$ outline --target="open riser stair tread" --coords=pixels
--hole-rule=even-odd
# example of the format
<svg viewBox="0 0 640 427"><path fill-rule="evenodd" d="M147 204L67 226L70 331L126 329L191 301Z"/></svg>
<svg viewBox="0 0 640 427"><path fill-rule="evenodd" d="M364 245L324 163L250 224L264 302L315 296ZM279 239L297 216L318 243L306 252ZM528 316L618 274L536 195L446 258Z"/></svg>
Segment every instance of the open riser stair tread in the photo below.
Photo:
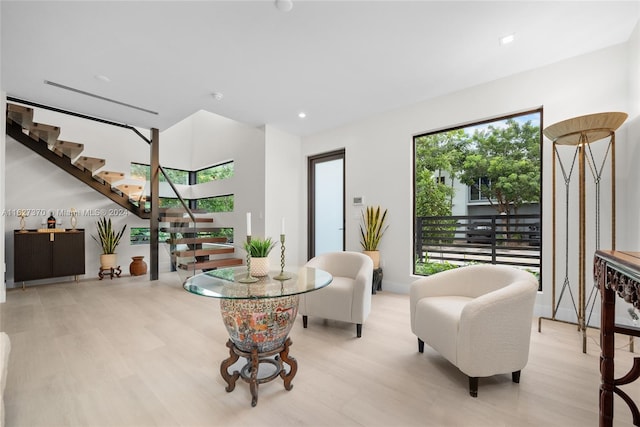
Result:
<svg viewBox="0 0 640 427"><path fill-rule="evenodd" d="M210 260L202 262L188 263L182 263L178 265L178 268L185 270L197 270L218 268L223 267L237 266L243 264L243 260L238 258L222 258L220 259Z"/></svg>
<svg viewBox="0 0 640 427"><path fill-rule="evenodd" d="M103 159L85 156L80 156L73 164L81 170L87 170L93 172L105 165L105 160Z"/></svg>
<svg viewBox="0 0 640 427"><path fill-rule="evenodd" d="M139 198L142 194L144 187L143 185L121 184L115 187L117 189L130 198Z"/></svg>
<svg viewBox="0 0 640 427"><path fill-rule="evenodd" d="M94 175L97 180L111 184L125 179L125 174L121 172L107 171L101 171Z"/></svg>
<svg viewBox="0 0 640 427"><path fill-rule="evenodd" d="M55 126L46 124L38 123L34 123L28 128L29 135L32 139L45 141L49 145L53 145L58 139L60 132L60 128Z"/></svg>
<svg viewBox="0 0 640 427"><path fill-rule="evenodd" d="M190 244L213 243L227 243L227 237L212 237L208 236L206 237L187 237L183 238L167 239L166 243L175 245L180 244Z"/></svg>
<svg viewBox="0 0 640 427"><path fill-rule="evenodd" d="M78 156L84 149L84 145L83 144L66 141L58 140L54 143L52 148L54 152L60 156L66 156L70 158L74 158Z"/></svg>
<svg viewBox="0 0 640 427"><path fill-rule="evenodd" d="M188 217L162 217L161 220L162 222L177 223L189 223L193 222L204 223L213 223L215 218L209 217L196 217L193 219L187 216Z"/></svg>
<svg viewBox="0 0 640 427"><path fill-rule="evenodd" d="M28 107L23 106L9 103L7 106L7 117L10 122L18 123L21 127L26 129L30 128L33 124L33 109Z"/></svg>
<svg viewBox="0 0 640 427"><path fill-rule="evenodd" d="M201 256L216 255L226 254L235 252L235 248L231 246L219 245L219 247L213 248L190 249L175 251L174 254L177 257Z"/></svg>
<svg viewBox="0 0 640 427"><path fill-rule="evenodd" d="M216 227L188 227L161 227L160 230L161 231L169 233L179 233L186 234L210 232L221 232L224 228Z"/></svg>
<svg viewBox="0 0 640 427"><path fill-rule="evenodd" d="M173 216L185 214L187 213L185 209L183 208L172 207L170 208L160 208L159 210L159 214L161 217L168 216ZM195 214L206 214L211 213L205 209L191 209L191 212Z"/></svg>

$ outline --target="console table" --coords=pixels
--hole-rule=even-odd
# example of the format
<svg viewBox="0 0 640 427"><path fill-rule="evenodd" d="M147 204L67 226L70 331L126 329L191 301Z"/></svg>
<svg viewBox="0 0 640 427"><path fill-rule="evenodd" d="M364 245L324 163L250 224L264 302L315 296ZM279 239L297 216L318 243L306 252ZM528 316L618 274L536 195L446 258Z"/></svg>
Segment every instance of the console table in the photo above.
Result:
<svg viewBox="0 0 640 427"><path fill-rule="evenodd" d="M601 375L601 384L599 394L599 427L610 427L613 423L613 401L614 393L621 397L631 410L634 425L640 426L640 413L636 404L620 387L634 381L640 377L640 357L635 357L633 365L629 372L620 378L614 379L615 333L623 334L631 336L640 336L640 328L615 323L615 314L616 298L619 297L636 308L640 308L640 252L598 250L595 255L594 264L594 276L601 293L601 323L600 327L601 351L600 367Z"/></svg>
<svg viewBox="0 0 640 427"><path fill-rule="evenodd" d="M299 299L300 294L320 289L330 284L333 278L328 272L310 267L301 268L288 279L278 280L279 271L273 272L267 276L261 277L254 283L244 283L239 281L247 277L247 267L237 267L213 270L193 276L185 281L183 287L188 291L197 295L220 299L222 319L230 338L227 343L230 356L221 363L220 369L221 375L227 384L226 392L234 391L236 381L240 378L249 384L252 397L251 405L256 406L258 398L258 385L275 379L279 376L283 379L285 389L289 390L293 387L291 382L297 371L297 361L288 354L291 341L288 334L297 316ZM269 376L259 377L259 364L268 364L276 368ZM228 370L240 357L246 358L246 363L242 369L229 374ZM288 371L284 365L288 365Z"/></svg>
<svg viewBox="0 0 640 427"><path fill-rule="evenodd" d="M76 280L78 275L85 274L85 234L83 229L50 232L34 230L14 230L14 282L23 282L23 290L25 281L68 276L75 276Z"/></svg>

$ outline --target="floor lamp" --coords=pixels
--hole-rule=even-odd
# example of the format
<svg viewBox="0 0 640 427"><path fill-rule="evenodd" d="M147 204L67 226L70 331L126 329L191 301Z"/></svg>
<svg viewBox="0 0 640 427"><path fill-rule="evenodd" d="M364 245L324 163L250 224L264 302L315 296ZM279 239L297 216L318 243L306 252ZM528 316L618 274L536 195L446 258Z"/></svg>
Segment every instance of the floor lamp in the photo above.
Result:
<svg viewBox="0 0 640 427"><path fill-rule="evenodd" d="M552 289L552 318L539 317L538 329L540 333L542 319L557 321L556 314L564 296L569 294L577 319L578 330L582 333L583 345L583 354L587 349L587 339L586 330L596 300L597 286L593 285L588 300L586 296L586 284L587 280L586 269L586 187L585 183L586 169L590 170L595 186L595 248L600 249L600 184L605 165L608 157L611 168L611 249L615 250L615 190L615 132L627 118L628 114L620 112L607 112L576 117L553 124L543 130L544 135L553 142L552 190L553 194L552 208L553 212L552 227L553 238ZM569 250L569 191L576 161L578 165L578 198L579 202L578 213L578 299L576 303L569 277L569 257L575 253ZM557 223L556 219L557 205L556 178L558 164L565 182L565 244L564 259L564 278L558 299L556 299L556 271L558 254L556 250ZM591 148L591 144L607 138L609 142L600 162L596 162L595 156ZM564 164L560 155L559 146L573 147L572 154L571 163Z"/></svg>

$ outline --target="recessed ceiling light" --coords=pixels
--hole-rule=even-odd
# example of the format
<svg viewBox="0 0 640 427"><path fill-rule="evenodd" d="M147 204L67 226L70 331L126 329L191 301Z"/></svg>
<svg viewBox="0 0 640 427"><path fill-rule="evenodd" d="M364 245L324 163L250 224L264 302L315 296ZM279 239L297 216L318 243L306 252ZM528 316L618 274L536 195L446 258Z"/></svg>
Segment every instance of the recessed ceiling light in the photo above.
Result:
<svg viewBox="0 0 640 427"><path fill-rule="evenodd" d="M111 79L108 77L104 75L95 75L94 77L98 80L108 83L111 82Z"/></svg>
<svg viewBox="0 0 640 427"><path fill-rule="evenodd" d="M306 118L306 113L304 112L300 112L299 114L298 112L298 117L301 118Z"/></svg>
<svg viewBox="0 0 640 427"><path fill-rule="evenodd" d="M275 4L276 8L282 12L288 12L292 10L293 5L293 1L291 0L275 0Z"/></svg>
<svg viewBox="0 0 640 427"><path fill-rule="evenodd" d="M502 45L506 45L512 43L515 39L515 34L513 33L500 37L499 40L499 44Z"/></svg>
<svg viewBox="0 0 640 427"><path fill-rule="evenodd" d="M221 93L217 92L213 92L211 95L215 100L219 101L223 99L224 95Z"/></svg>

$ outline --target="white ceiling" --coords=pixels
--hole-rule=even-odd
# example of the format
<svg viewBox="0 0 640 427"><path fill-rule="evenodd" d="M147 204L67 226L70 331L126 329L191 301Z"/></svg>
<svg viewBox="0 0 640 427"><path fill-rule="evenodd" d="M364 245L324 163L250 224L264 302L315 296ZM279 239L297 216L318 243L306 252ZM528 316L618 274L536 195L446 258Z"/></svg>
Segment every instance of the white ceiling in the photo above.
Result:
<svg viewBox="0 0 640 427"><path fill-rule="evenodd" d="M201 109L252 125L268 124L293 134L307 135L387 110L393 109L627 41L640 17L640 1L327 1L293 0L293 9L286 14L278 10L272 1L70 1L1 1L1 84L7 95L147 128L165 129ZM46 80L160 113L156 115L44 84ZM515 32L516 42L500 47L498 37ZM212 98L213 91L224 94L222 101ZM297 118L300 111L308 113L305 119ZM95 76L108 76L108 84Z"/></svg>

